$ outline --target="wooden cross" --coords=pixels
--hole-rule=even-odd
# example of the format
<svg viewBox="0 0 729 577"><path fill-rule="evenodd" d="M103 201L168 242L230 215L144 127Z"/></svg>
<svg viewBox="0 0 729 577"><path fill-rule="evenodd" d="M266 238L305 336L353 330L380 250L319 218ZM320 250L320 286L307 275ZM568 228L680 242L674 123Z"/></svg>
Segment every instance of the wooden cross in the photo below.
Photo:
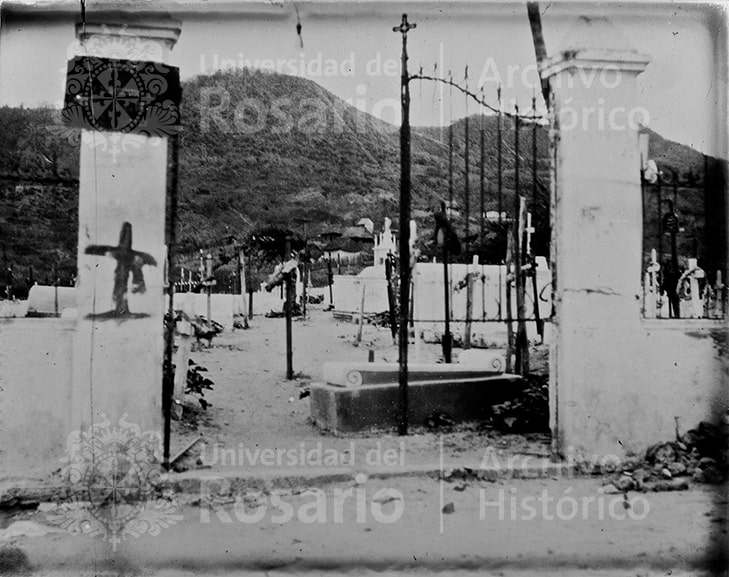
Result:
<svg viewBox="0 0 729 577"><path fill-rule="evenodd" d="M527 212L527 222L525 231L527 238L527 242L526 246L528 254L531 254L531 239L532 235L536 230L532 225L532 216L531 212Z"/></svg>

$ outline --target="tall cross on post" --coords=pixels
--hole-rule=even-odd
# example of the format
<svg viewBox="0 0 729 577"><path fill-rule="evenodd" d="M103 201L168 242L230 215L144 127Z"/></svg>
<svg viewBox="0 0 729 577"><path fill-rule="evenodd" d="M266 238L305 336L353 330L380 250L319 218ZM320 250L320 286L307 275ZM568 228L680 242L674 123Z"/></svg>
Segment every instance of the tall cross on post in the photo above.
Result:
<svg viewBox="0 0 729 577"><path fill-rule="evenodd" d="M402 33L401 80L401 106L402 114L400 134L401 172L400 195L400 220L399 224L400 234L399 242L400 264L400 307L399 330L399 408L398 431L399 435L406 435L408 428L408 366L407 362L408 346L408 321L410 282L409 227L411 207L410 180L410 134L409 111L410 104L407 44L407 33L412 29L416 28L416 24L407 22L407 14L403 14L400 26L394 27L392 31Z"/></svg>

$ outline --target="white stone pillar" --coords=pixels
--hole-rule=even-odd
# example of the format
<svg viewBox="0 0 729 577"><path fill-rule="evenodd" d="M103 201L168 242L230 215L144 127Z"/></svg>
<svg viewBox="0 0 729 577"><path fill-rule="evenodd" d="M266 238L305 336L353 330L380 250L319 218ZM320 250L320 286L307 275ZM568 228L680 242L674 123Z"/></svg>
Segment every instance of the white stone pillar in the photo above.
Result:
<svg viewBox="0 0 729 577"><path fill-rule="evenodd" d="M583 450L609 453L619 451L618 437L604 431L620 429L628 407L623 406L626 386L639 386L630 382L632 364L639 362L630 351L630 336L640 328L641 298L642 212L637 124L645 119L637 104L637 77L650 62L646 56L636 53L606 18L580 18L562 50L542 67L542 75L549 79L554 107L553 135L555 143L552 243L555 266L556 337L552 345L550 406L552 425L558 451ZM605 424L611 422L617 426L611 429Z"/></svg>
<svg viewBox="0 0 729 577"><path fill-rule="evenodd" d="M78 318L73 350L73 428L83 430L107 417L113 428L126 413L128 422L139 425L143 431L162 432L161 398L164 342L163 338L167 138L83 130L80 160L80 177L77 304ZM115 13L111 15L97 15L101 20L87 24L85 36L80 26L77 30L83 54L107 58L165 62L180 33L180 24L172 20ZM119 262L105 247L128 246L131 239L131 249L139 253L133 261L128 275L118 270Z"/></svg>

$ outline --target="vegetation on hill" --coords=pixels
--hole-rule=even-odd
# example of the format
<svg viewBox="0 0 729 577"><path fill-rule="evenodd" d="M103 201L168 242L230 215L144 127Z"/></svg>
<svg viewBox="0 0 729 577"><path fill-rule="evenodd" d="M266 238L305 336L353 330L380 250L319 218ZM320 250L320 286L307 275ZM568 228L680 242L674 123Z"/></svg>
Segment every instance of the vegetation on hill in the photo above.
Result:
<svg viewBox="0 0 729 577"><path fill-rule="evenodd" d="M2 107L0 111L0 234L1 265L0 284L12 284L15 288L14 293L22 297L33 282L52 283L58 278L62 284L70 284L76 273L76 250L78 230L78 207L79 133L54 124L55 112L47 109L28 109ZM49 126L64 131L62 136L58 131L48 130Z"/></svg>

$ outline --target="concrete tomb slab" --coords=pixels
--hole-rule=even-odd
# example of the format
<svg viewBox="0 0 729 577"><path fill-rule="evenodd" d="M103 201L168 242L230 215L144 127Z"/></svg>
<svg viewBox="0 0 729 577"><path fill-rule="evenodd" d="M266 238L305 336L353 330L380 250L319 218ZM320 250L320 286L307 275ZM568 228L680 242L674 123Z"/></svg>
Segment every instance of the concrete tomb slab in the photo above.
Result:
<svg viewBox="0 0 729 577"><path fill-rule="evenodd" d="M525 382L520 376L504 374L504 352L499 350L475 352L466 356L467 364L413 363L408 366L408 421L416 426L423 425L436 414L455 422L460 422L484 419L491 415L493 406L514 398L524 388ZM398 421L399 383L399 370L397 364L380 362L374 363L328 362L323 365L323 382L312 384L310 402L312 420L321 428L338 434L373 429L384 429L396 426Z"/></svg>
<svg viewBox="0 0 729 577"><path fill-rule="evenodd" d="M398 366L392 363L380 362L369 363L365 362L358 363L333 361L324 363L323 368L323 381L332 385L346 387L352 387L398 383ZM503 374L505 363L503 354L492 352L486 362L477 364L473 363L466 365L434 363L409 363L408 370L409 382L457 380L473 378L483 378Z"/></svg>
<svg viewBox="0 0 729 577"><path fill-rule="evenodd" d="M487 418L492 412L492 406L511 399L523 389L525 382L520 376L503 374L471 378L411 381L408 388L408 422L415 426L425 425L427 420L438 413L455 422L473 421ZM336 433L345 433L376 429L387 429L395 427L398 422L398 405L399 393L397 381L383 384L355 387L345 387L324 383L311 384L310 393L311 417L318 427Z"/></svg>

